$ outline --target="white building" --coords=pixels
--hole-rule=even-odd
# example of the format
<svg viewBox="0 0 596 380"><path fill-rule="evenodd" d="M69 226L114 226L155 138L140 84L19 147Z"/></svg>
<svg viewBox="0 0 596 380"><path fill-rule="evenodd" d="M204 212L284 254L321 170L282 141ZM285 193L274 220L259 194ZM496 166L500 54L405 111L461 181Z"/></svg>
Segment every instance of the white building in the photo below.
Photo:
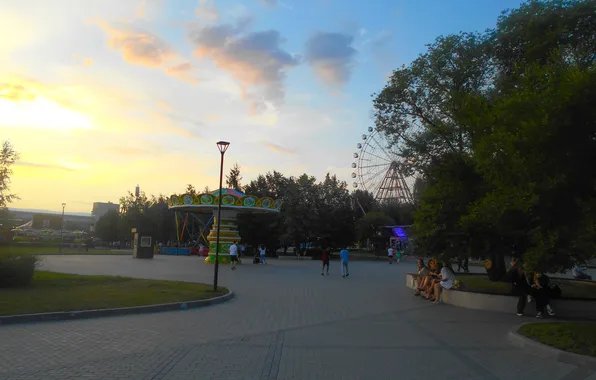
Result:
<svg viewBox="0 0 596 380"><path fill-rule="evenodd" d="M92 215L93 215L94 222L97 223L98 220L109 212L114 211L118 213L120 208L119 204L115 204L110 202L107 203L103 202L94 202L93 205Z"/></svg>

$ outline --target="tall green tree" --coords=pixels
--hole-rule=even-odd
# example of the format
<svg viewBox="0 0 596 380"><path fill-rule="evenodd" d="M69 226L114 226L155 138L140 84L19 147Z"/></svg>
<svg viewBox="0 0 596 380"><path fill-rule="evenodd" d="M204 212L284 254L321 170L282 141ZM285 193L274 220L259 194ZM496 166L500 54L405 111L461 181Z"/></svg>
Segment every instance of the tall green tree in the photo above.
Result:
<svg viewBox="0 0 596 380"><path fill-rule="evenodd" d="M242 189L241 182L242 178L240 170L240 167L237 162L230 170L229 174L226 177L226 183L228 188L231 188L238 191L242 191Z"/></svg>
<svg viewBox="0 0 596 380"><path fill-rule="evenodd" d="M12 167L19 158L19 154L14 149L9 140L2 143L2 148L0 151L0 210L5 210L9 204L18 199L17 195L10 192L11 177L13 173Z"/></svg>
<svg viewBox="0 0 596 380"><path fill-rule="evenodd" d="M366 190L362 190L358 189L352 192L352 198L354 199L356 212L358 215L362 216L369 212L376 211L379 209L379 205L373 194Z"/></svg>
<svg viewBox="0 0 596 380"><path fill-rule="evenodd" d="M357 238L363 246L368 246L373 245L380 249L384 248L383 242L387 242L381 228L384 226L388 226L395 225L395 220L383 213L378 211L374 211L368 213L358 220L356 227Z"/></svg>
<svg viewBox="0 0 596 380"><path fill-rule="evenodd" d="M317 242L324 247L328 247L336 249L344 247L354 243L355 227L355 213L352 207L352 200L346 183L338 180L336 176L327 173L325 179L318 185L317 198L315 205L318 218L316 236Z"/></svg>
<svg viewBox="0 0 596 380"><path fill-rule="evenodd" d="M119 241L124 239L126 235L126 231L123 230L123 226L121 217L119 213L115 211L111 210L101 217L97 222L95 228L95 235L100 239L107 242L112 242Z"/></svg>
<svg viewBox="0 0 596 380"><path fill-rule="evenodd" d="M423 177L428 184L420 193L420 206L415 215L416 242L433 254L453 255L462 250L493 258L491 278L498 279L504 270L502 258L505 254L523 256L529 270L546 271L557 270L594 256L595 248L594 214L596 173L591 163L596 157L593 98L595 93L594 64L596 48L594 14L596 0L533 0L502 14L495 29L485 33L440 37L412 64L395 72L387 86L375 99L377 128L393 137L407 163Z"/></svg>
<svg viewBox="0 0 596 380"><path fill-rule="evenodd" d="M424 173L431 167L433 159L439 158L446 154L469 155L471 148L469 126L457 120L457 113L467 94L484 92L490 86L493 73L489 64L490 58L488 52L487 35L476 33L462 33L455 35L441 36L428 46L427 52L421 55L409 65L395 70L385 88L378 94L373 95L377 130L388 135L393 142L399 155L404 158L404 166L405 174Z"/></svg>

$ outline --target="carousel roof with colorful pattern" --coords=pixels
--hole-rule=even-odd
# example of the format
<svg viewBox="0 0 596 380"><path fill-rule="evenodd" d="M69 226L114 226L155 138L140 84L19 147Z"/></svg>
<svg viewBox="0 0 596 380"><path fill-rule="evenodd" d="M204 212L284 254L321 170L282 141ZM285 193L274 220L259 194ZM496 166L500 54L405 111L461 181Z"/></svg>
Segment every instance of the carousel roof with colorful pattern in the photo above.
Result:
<svg viewBox="0 0 596 380"><path fill-rule="evenodd" d="M219 196L220 192L224 194L225 195L229 195L233 196L238 199L242 198L246 196L246 194L240 191L233 189L229 188L226 188L222 189L216 190L210 193L210 194L215 196Z"/></svg>
<svg viewBox="0 0 596 380"><path fill-rule="evenodd" d="M188 212L209 212L218 207L220 193L222 197L222 208L233 209L242 212L280 212L282 201L273 199L269 197L259 197L251 195L247 195L234 189L224 188L212 192L195 195L191 194L173 195L169 198L169 208L177 211Z"/></svg>

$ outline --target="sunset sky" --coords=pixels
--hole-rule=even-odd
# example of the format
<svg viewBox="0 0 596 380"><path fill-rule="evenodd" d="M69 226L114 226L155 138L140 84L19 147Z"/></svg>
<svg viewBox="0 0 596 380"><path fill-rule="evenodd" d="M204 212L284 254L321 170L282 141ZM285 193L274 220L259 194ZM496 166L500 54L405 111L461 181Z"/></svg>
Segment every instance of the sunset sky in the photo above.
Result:
<svg viewBox="0 0 596 380"><path fill-rule="evenodd" d="M493 27L501 9L519 6L520 0L170 0L2 0L0 8L0 141L10 139L22 158L14 168L12 190L22 198L11 207L59 210L64 201L69 212L90 212L93 201L115 201L138 184L149 194L182 192L188 182L200 189L217 187L219 156L215 142L222 139L232 142L226 156L226 171L236 162L240 164L245 183L266 171L277 170L291 176L306 172L320 178L328 171L351 183L350 164L360 136L372 122L371 94L381 90L392 70L413 60L438 34L480 30Z"/></svg>

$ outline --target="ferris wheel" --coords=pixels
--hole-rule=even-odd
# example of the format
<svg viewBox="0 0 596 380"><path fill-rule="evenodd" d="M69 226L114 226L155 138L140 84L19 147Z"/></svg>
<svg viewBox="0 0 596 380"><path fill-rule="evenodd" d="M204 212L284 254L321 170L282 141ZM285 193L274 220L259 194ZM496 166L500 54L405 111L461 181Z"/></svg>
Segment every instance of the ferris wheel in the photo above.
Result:
<svg viewBox="0 0 596 380"><path fill-rule="evenodd" d="M362 141L356 145L358 152L352 154L355 160L352 164L353 172L351 176L354 180L353 187L368 191L380 202L388 202L413 203L413 197L410 189L413 179L404 177L402 173L402 159L398 156L397 147L388 138L385 134L376 130L372 127L368 127L368 133L361 136Z"/></svg>

